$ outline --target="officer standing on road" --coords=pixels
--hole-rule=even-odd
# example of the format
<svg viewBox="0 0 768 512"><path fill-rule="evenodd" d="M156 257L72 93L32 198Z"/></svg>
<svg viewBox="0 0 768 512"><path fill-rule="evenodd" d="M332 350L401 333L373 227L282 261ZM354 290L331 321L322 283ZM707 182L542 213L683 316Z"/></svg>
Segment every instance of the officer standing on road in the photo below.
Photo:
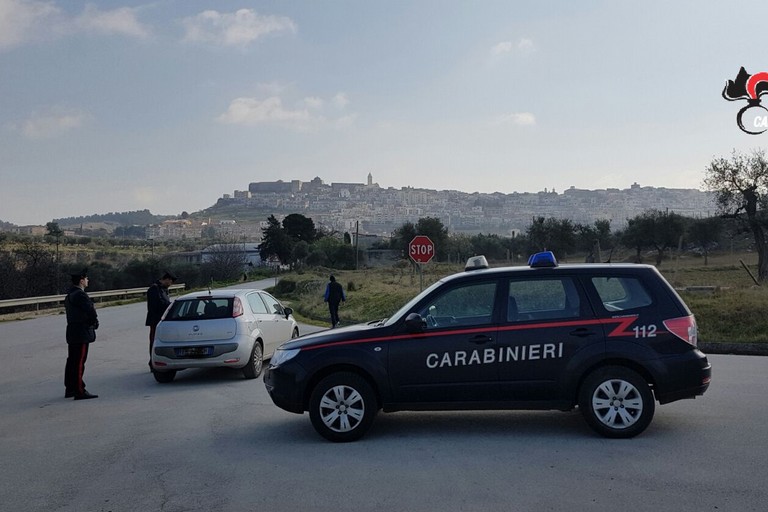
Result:
<svg viewBox="0 0 768 512"><path fill-rule="evenodd" d="M330 275L330 282L327 284L324 296L324 301L328 303L330 313L332 328L335 328L339 322L338 310L340 303L346 301L345 293L341 284L338 283L333 275Z"/></svg>
<svg viewBox="0 0 768 512"><path fill-rule="evenodd" d="M87 391L83 379L84 370L89 348L89 344L95 341L96 335L95 331L99 325L97 313L92 300L85 291L89 281L86 268L82 271L71 275L72 286L68 292L64 301L67 321L66 336L68 347L68 355L65 368L65 398L74 397L75 400L98 398L98 395L92 394Z"/></svg>
<svg viewBox="0 0 768 512"><path fill-rule="evenodd" d="M149 348L150 360L149 365L151 370L151 357L157 325L158 325L165 311L171 302L168 292L169 287L177 280L177 276L166 270L162 277L151 285L146 292L147 296L147 313L145 325L150 327L149 336Z"/></svg>

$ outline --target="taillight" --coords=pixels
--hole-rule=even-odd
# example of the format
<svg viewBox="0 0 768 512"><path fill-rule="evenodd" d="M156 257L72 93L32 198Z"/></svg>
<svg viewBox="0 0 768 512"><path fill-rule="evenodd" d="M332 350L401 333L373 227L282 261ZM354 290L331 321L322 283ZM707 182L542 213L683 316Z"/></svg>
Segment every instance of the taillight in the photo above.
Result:
<svg viewBox="0 0 768 512"><path fill-rule="evenodd" d="M667 330L682 340L694 346L697 346L697 328L694 315L664 320L663 323Z"/></svg>
<svg viewBox="0 0 768 512"><path fill-rule="evenodd" d="M244 313L241 300L237 297L235 297L234 300L232 318L236 318L240 316Z"/></svg>

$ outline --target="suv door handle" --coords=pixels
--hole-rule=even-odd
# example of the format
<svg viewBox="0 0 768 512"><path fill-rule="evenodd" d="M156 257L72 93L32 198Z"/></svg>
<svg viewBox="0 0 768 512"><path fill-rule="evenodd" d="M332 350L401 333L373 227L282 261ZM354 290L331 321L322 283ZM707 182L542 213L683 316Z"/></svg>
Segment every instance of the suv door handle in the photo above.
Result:
<svg viewBox="0 0 768 512"><path fill-rule="evenodd" d="M591 336L596 334L595 332L586 328L579 328L569 333L570 335L580 337L584 337Z"/></svg>
<svg viewBox="0 0 768 512"><path fill-rule="evenodd" d="M468 340L471 342L477 344L482 344L486 343L494 341L493 340L493 338L489 336L482 335L478 335Z"/></svg>

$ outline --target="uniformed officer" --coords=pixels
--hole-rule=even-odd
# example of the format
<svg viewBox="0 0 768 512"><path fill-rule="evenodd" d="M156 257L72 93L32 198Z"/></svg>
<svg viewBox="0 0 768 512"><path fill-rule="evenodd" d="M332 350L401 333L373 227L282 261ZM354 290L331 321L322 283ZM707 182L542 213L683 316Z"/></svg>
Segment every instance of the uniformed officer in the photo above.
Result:
<svg viewBox="0 0 768 512"><path fill-rule="evenodd" d="M147 298L147 314L145 324L150 328L149 335L149 346L150 360L149 365L151 370L151 357L157 325L158 325L165 311L171 302L168 292L169 287L177 280L177 276L166 270L162 277L151 285L146 292Z"/></svg>
<svg viewBox="0 0 768 512"><path fill-rule="evenodd" d="M89 281L86 268L79 273L71 274L72 287L68 291L64 302L67 322L66 339L68 346L68 355L65 368L65 398L73 397L77 400L97 398L98 396L87 391L83 379L84 370L90 344L96 339L96 330L99 325L97 313L92 300L85 291Z"/></svg>

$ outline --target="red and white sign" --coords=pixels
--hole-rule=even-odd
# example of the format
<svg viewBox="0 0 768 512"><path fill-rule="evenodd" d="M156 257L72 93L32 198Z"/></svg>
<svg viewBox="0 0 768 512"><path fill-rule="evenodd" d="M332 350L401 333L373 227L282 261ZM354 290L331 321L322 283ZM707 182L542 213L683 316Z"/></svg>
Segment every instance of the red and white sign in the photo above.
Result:
<svg viewBox="0 0 768 512"><path fill-rule="evenodd" d="M427 263L434 257L435 251L434 244L428 236L418 235L413 238L409 244L409 255L416 263Z"/></svg>

